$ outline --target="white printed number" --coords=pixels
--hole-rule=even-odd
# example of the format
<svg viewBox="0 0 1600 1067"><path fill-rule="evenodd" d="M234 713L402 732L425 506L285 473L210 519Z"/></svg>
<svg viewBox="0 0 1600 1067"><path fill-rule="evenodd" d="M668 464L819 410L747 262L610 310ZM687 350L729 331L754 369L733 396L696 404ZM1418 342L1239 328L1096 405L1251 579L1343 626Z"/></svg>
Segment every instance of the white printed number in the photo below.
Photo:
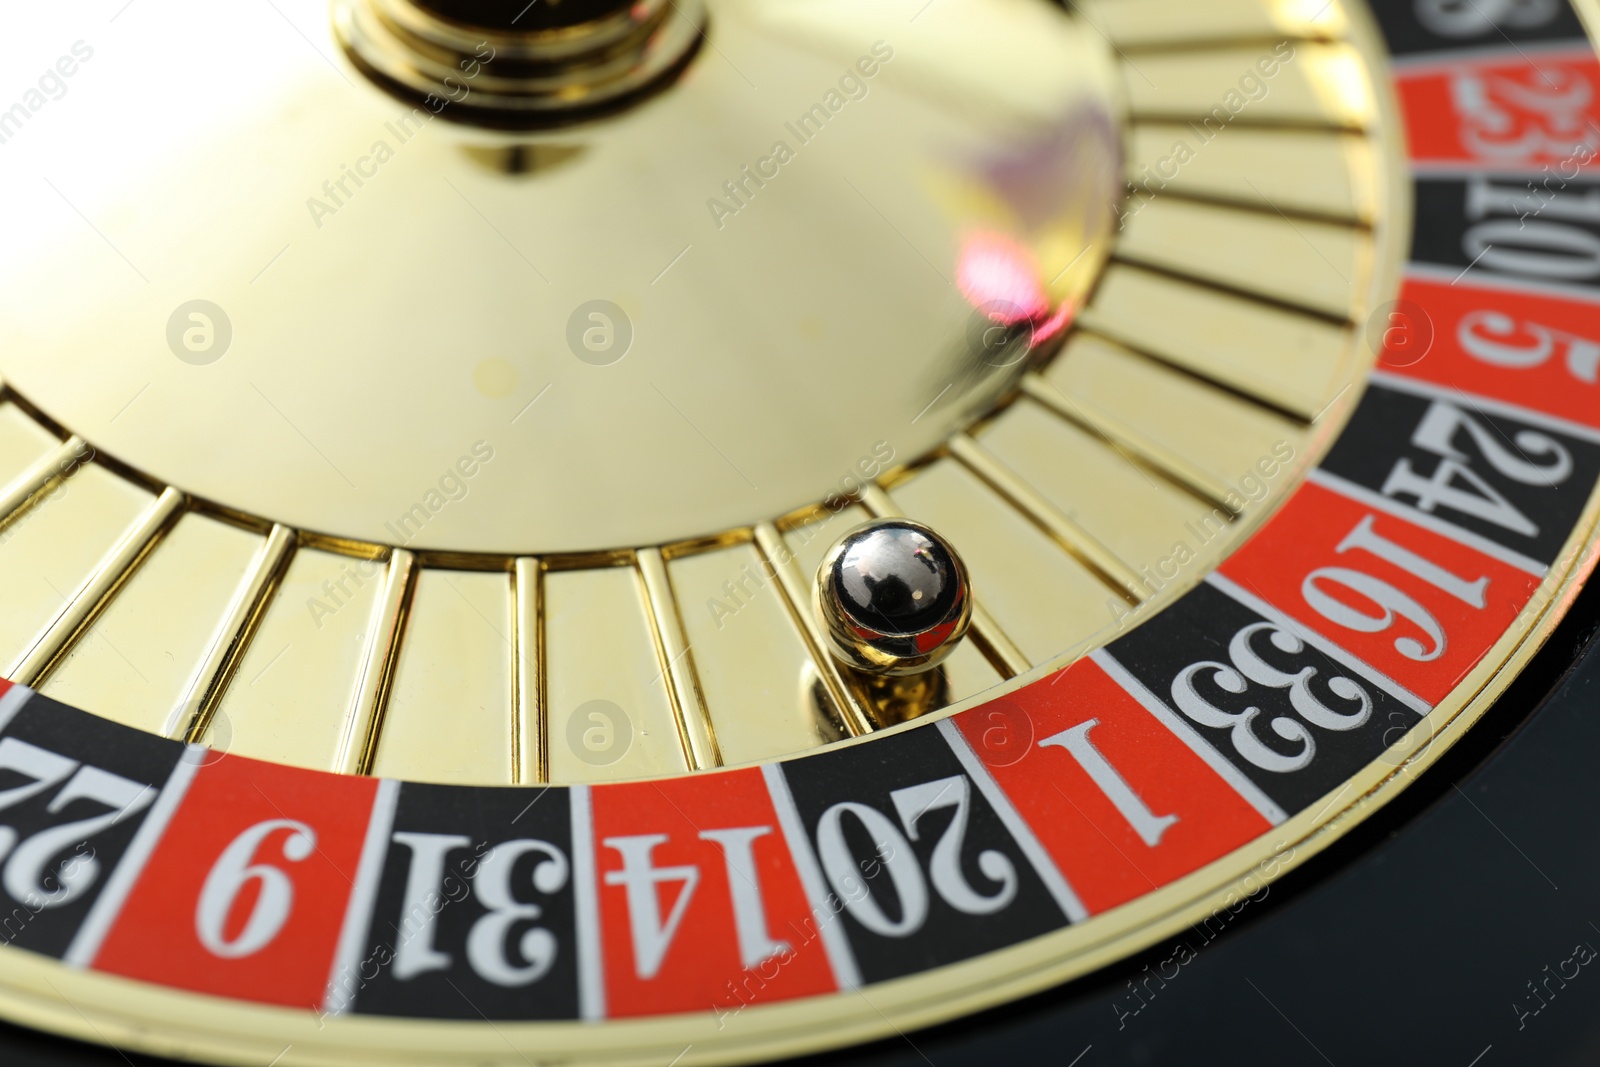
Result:
<svg viewBox="0 0 1600 1067"><path fill-rule="evenodd" d="M1568 371L1576 380L1589 384L1600 382L1600 344L1586 338L1529 321L1519 321L1506 314L1492 310L1478 310L1463 316L1457 328L1457 338L1463 349L1480 362L1509 369L1529 369L1543 365L1559 352L1563 354Z"/></svg>
<svg viewBox="0 0 1600 1067"><path fill-rule="evenodd" d="M1522 161L1537 155L1573 156L1581 149L1593 152L1593 136L1586 137L1586 110L1594 96L1590 82L1574 71L1552 66L1549 72L1538 72L1529 84L1504 75L1461 73L1452 78L1453 105L1463 118L1462 141L1477 157L1503 161Z"/></svg>
<svg viewBox="0 0 1600 1067"><path fill-rule="evenodd" d="M1395 638L1394 647L1402 656L1423 663L1441 658L1447 648L1446 634L1438 619L1419 602L1389 582L1358 569L1329 566L1312 571L1302 582L1302 595L1309 606L1334 624L1362 633L1379 633L1390 629L1401 618L1411 623L1430 639L1426 645L1410 635ZM1382 561L1474 608L1482 610L1487 604L1489 578L1485 575L1469 581L1376 532L1374 516L1368 514L1334 550L1369 565L1371 559ZM1366 601L1379 610L1377 615L1368 614L1332 592L1328 586L1354 594L1357 602Z"/></svg>
<svg viewBox="0 0 1600 1067"><path fill-rule="evenodd" d="M1332 676L1325 686L1334 697L1356 707L1344 713L1324 703L1312 689L1319 670L1309 664L1293 674L1269 664L1255 648L1253 637L1267 633L1271 645L1282 653L1297 654L1305 649L1304 641L1267 621L1246 626L1235 634L1228 647L1230 663L1203 661L1189 665L1172 682L1171 695L1182 714L1202 726L1230 730L1230 739L1240 757L1258 768L1277 773L1295 772L1311 764L1317 745L1306 723L1324 730L1339 732L1357 729L1369 719L1374 704L1365 689L1347 677ZM1241 696L1249 692L1252 683L1271 689L1288 690L1291 706L1300 718L1276 716L1267 723L1273 734L1297 749L1285 754L1268 745L1254 730L1262 709L1253 704L1235 713L1218 707L1201 694L1197 683L1204 677L1225 692Z"/></svg>
<svg viewBox="0 0 1600 1067"><path fill-rule="evenodd" d="M31 781L0 791L0 810L10 808L65 783L45 809L54 816L75 801L88 801L110 809L102 814L61 824L21 840L18 830L8 825L0 825L0 859L6 862L0 880L10 897L33 908L59 907L79 898L94 885L102 866L93 855L68 857L54 872L48 871L55 859L104 830L143 810L154 800L155 789L46 750L14 738L0 739L0 769L19 773Z"/></svg>
<svg viewBox="0 0 1600 1067"><path fill-rule="evenodd" d="M520 898L526 888L549 897L566 887L572 874L566 854L548 842L532 839L517 839L498 844L480 859L464 863L477 903L486 911L472 925L465 944L467 962L480 978L504 988L523 988L544 978L556 961L559 948L555 934L537 924L545 912L539 904ZM447 855L472 843L467 836L396 831L392 839L411 852L395 958L395 978L405 981L433 971L449 971L454 957L435 947L439 916L446 903L466 898L440 892L446 885Z"/></svg>
<svg viewBox="0 0 1600 1067"><path fill-rule="evenodd" d="M1463 430L1480 457L1501 476L1519 484L1551 488L1566 480L1575 471L1571 452L1555 438L1531 429L1518 430L1509 440L1450 402L1433 401L1412 435L1411 444L1440 457L1432 475L1423 476L1405 457L1397 461L1382 489L1384 495L1412 497L1418 509L1432 514L1439 506L1494 524L1526 537L1538 537L1539 527L1472 467L1472 458L1457 440Z"/></svg>
<svg viewBox="0 0 1600 1067"><path fill-rule="evenodd" d="M641 981L657 978L702 879L702 868L695 864L655 865L654 850L670 840L665 833L606 837L602 844L619 855L623 866L605 873L604 884L625 889L634 952L635 974ZM774 937L768 925L754 843L774 833L770 825L701 830L698 839L714 843L722 854L742 967L750 970L772 957L791 952L791 943ZM677 894L664 918L661 910L663 889Z"/></svg>
<svg viewBox="0 0 1600 1067"><path fill-rule="evenodd" d="M1593 231L1600 222L1600 189L1580 191L1563 186L1545 196L1546 190L1537 190L1529 183L1503 183L1482 175L1475 175L1466 182L1465 212L1467 220L1476 220L1463 233L1462 248L1469 260L1487 269L1550 280L1580 280L1600 277L1600 236Z"/></svg>
<svg viewBox="0 0 1600 1067"><path fill-rule="evenodd" d="M513 889L513 872L521 857L531 855L534 859L530 880L537 891L547 895L556 893L569 881L569 867L565 854L546 842L527 839L508 842L491 851L483 860L473 881L478 902L488 911L474 925L467 939L467 955L471 966L485 979L504 988L516 988L532 984L548 973L558 955L556 936L543 927L526 925L515 940L522 961L510 960L506 949L515 929L540 919L544 911L539 905L518 899Z"/></svg>
<svg viewBox="0 0 1600 1067"><path fill-rule="evenodd" d="M1067 752L1086 773L1140 837L1147 847L1157 847L1166 831L1180 820L1176 814L1157 816L1094 744L1089 735L1099 724L1099 719L1091 718L1069 729L1060 732L1039 742L1041 748L1058 747Z"/></svg>
<svg viewBox="0 0 1600 1067"><path fill-rule="evenodd" d="M1498 27L1529 29L1545 25L1557 16L1564 6L1563 0L1415 0L1414 10L1418 19L1426 28L1442 37L1462 39L1476 37L1490 33Z"/></svg>
<svg viewBox="0 0 1600 1067"><path fill-rule="evenodd" d="M314 852L317 837L307 824L286 818L259 822L236 837L215 862L203 886L196 915L196 931L202 944L215 955L228 960L249 957L267 947L278 936L293 910L294 890L292 878L280 867L258 860L258 854L280 831L288 834L277 838L274 847L283 861L299 864ZM245 925L232 937L227 936L230 915L247 886L254 884L258 890Z"/></svg>
<svg viewBox="0 0 1600 1067"><path fill-rule="evenodd" d="M889 937L906 937L919 931L927 921L930 903L929 884L948 905L965 914L979 916L1000 912L1016 898L1019 880L1012 860L998 850L982 850L976 858L978 871L1000 887L991 894L982 894L968 882L960 864L970 815L970 781L959 775L897 790L889 794L899 820L898 826L877 809L857 802L839 802L825 811L817 827L818 856L830 884L855 919L872 932ZM865 887L845 835L845 816L851 816L873 840L879 865L888 873L900 916L893 919ZM947 808L955 809L930 856L926 878L910 842L922 840L921 820L930 812Z"/></svg>

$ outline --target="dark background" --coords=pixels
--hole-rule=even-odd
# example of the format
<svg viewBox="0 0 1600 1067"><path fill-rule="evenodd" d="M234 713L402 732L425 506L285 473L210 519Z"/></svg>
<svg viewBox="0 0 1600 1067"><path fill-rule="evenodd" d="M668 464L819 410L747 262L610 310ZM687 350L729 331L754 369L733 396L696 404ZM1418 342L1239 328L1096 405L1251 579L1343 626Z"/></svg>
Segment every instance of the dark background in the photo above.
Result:
<svg viewBox="0 0 1600 1067"><path fill-rule="evenodd" d="M788 1067L990 1067L995 1064L1065 1067L1173 1064L1501 1067L1505 1065L1591 1065L1600 1063L1600 958L1580 969L1538 1012L1527 983L1545 981L1583 944L1600 948L1600 656L1600 583L1585 591L1549 643L1485 719L1393 803L1240 911L1213 940L1193 930L1094 976L970 1019L857 1049L793 1062ZM156 1067L161 1061L0 1026L0 1063L7 1067ZM1195 953L1164 986L1150 978L1142 1008L1127 984L1161 968L1171 976L1180 942Z"/></svg>

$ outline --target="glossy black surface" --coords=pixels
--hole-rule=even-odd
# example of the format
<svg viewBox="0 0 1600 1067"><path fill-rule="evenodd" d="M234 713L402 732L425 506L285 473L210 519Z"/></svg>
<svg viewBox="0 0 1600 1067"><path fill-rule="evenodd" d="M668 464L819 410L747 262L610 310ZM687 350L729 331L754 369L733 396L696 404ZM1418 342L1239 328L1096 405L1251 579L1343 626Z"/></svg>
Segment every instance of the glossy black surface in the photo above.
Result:
<svg viewBox="0 0 1600 1067"><path fill-rule="evenodd" d="M960 577L949 550L942 542L912 525L888 522L848 535L845 549L836 560L832 577L833 589L846 613L862 626L887 635L907 636L923 633L945 622L961 594Z"/></svg>

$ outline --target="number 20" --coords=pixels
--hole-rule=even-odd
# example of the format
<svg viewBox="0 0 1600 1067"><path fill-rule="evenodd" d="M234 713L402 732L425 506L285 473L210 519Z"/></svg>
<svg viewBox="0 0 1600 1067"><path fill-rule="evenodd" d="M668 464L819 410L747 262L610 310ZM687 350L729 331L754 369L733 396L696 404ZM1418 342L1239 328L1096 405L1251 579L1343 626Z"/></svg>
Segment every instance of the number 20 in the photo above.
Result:
<svg viewBox="0 0 1600 1067"><path fill-rule="evenodd" d="M855 802L839 802L826 810L819 821L817 835L819 858L828 880L853 916L866 928L882 936L903 937L917 932L927 921L929 904L928 881L951 908L976 917L996 913L1010 904L1018 891L1018 877L1013 862L1001 851L984 849L977 857L979 872L1001 886L993 895L981 895L969 884L960 866L970 809L970 781L959 775L893 791L890 797L900 821L899 828L875 807ZM844 835L844 816L852 814L873 839L879 860L890 877L901 909L900 920L891 920L857 878L855 861ZM921 839L920 820L929 812L948 807L956 810L932 851L926 880L909 842Z"/></svg>

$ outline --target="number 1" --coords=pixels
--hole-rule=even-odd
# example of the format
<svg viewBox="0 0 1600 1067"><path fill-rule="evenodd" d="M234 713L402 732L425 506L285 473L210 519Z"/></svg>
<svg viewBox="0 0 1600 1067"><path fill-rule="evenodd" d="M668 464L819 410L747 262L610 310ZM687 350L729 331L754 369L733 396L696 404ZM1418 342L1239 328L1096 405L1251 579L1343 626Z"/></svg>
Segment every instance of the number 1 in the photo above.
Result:
<svg viewBox="0 0 1600 1067"><path fill-rule="evenodd" d="M1039 742L1039 747L1056 746L1067 751L1111 802L1148 847L1157 847L1166 830L1180 820L1173 814L1157 816L1089 739L1089 732L1100 723L1098 719L1091 719Z"/></svg>

